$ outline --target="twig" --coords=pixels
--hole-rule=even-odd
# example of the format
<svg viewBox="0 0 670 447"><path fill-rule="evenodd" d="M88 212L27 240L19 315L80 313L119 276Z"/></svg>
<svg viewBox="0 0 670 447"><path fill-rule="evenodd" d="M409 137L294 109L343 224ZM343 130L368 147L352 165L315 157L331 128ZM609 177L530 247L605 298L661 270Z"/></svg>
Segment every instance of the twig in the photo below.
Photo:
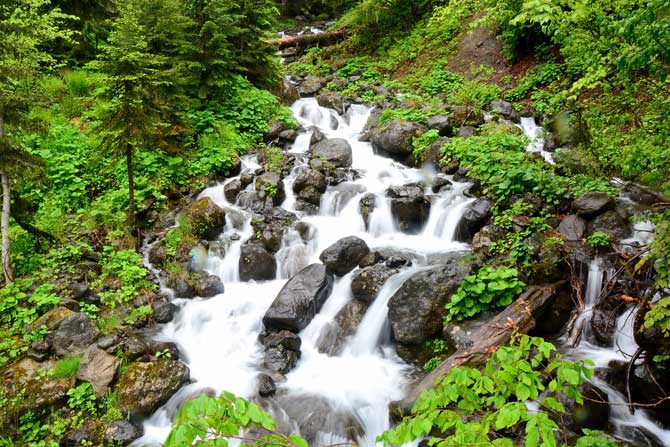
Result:
<svg viewBox="0 0 670 447"><path fill-rule="evenodd" d="M639 347L635 353L628 364L626 376L626 386L628 403L632 403L632 399L630 385L630 375L635 362L642 352L643 348ZM631 414L634 414L634 406L629 408Z"/></svg>

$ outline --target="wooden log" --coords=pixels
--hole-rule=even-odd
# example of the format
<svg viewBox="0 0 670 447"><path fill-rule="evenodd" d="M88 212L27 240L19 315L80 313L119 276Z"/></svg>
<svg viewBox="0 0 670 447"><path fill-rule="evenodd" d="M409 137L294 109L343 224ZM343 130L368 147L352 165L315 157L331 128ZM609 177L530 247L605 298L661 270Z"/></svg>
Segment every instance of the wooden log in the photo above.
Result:
<svg viewBox="0 0 670 447"><path fill-rule="evenodd" d="M317 46L325 46L332 45L346 38L347 34L346 30L342 29L337 31L314 34L305 34L297 36L291 36L269 41L268 43L276 47L280 50L296 47L301 48L305 48Z"/></svg>
<svg viewBox="0 0 670 447"><path fill-rule="evenodd" d="M445 376L451 369L462 365L475 366L480 366L484 365L492 353L500 346L507 344L514 332L527 333L535 327L538 320L566 282L562 281L554 284L530 287L513 303L505 309L488 323L477 330L472 336L474 343L471 347L460 349L446 359L434 370L413 386L407 396L402 400L391 403L390 408L391 413L394 417L409 415L412 407L419 396L423 391L432 388L438 379Z"/></svg>

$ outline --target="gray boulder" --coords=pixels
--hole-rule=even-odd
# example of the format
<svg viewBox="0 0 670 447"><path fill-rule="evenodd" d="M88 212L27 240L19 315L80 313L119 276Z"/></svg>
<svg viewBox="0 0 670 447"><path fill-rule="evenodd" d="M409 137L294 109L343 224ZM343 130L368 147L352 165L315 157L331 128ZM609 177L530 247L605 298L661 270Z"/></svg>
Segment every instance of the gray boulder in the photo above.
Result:
<svg viewBox="0 0 670 447"><path fill-rule="evenodd" d="M452 121L448 115L436 115L428 118L427 122L428 128L438 130L440 136L451 136L453 132L453 126Z"/></svg>
<svg viewBox="0 0 670 447"><path fill-rule="evenodd" d="M370 132L370 140L373 146L376 151L389 156L402 162L413 164L413 139L425 133L427 129L424 125L399 119L395 119L374 128Z"/></svg>
<svg viewBox="0 0 670 447"><path fill-rule="evenodd" d="M465 263L463 254L455 254L450 262L444 265L440 265L417 273L407 280L391 298L388 305L389 309L389 318L393 334L397 343L409 345L421 344L441 331L443 326L442 321L446 313L444 306L455 292L463 279L469 272L470 266Z"/></svg>
<svg viewBox="0 0 670 447"><path fill-rule="evenodd" d="M104 396L107 390L108 385L114 380L118 366L118 361L116 357L107 353L96 346L90 346L81 358L76 376L78 380L85 381L91 383L95 396L99 398Z"/></svg>
<svg viewBox="0 0 670 447"><path fill-rule="evenodd" d="M299 95L302 97L308 96L312 96L318 93L325 84L325 80L317 76L309 75L300 84L298 88Z"/></svg>
<svg viewBox="0 0 670 447"><path fill-rule="evenodd" d="M243 189L242 183L240 179L237 178L232 180L224 185L224 195L226 199L231 203L236 203L237 197Z"/></svg>
<svg viewBox="0 0 670 447"><path fill-rule="evenodd" d="M270 252L260 243L250 243L245 243L242 247L239 262L239 268L240 280L245 281L255 280L259 281L276 279L276 260L274 255Z"/></svg>
<svg viewBox="0 0 670 447"><path fill-rule="evenodd" d="M320 264L312 264L299 272L286 283L267 311L263 319L263 323L268 330L286 330L297 333L308 325L321 308L331 292L333 279L331 274L327 273L325 266Z"/></svg>
<svg viewBox="0 0 670 447"><path fill-rule="evenodd" d="M319 258L325 266L328 272L341 276L346 274L353 270L366 255L369 254L370 250L365 241L355 236L350 236L341 239L327 248L321 253Z"/></svg>
<svg viewBox="0 0 670 447"><path fill-rule="evenodd" d="M613 198L609 194L602 192L590 192L584 194L573 201L573 206L577 213L579 215L587 219L592 219L603 213L614 209L616 204Z"/></svg>
<svg viewBox="0 0 670 447"><path fill-rule="evenodd" d="M269 370L283 374L287 373L295 367L300 357L300 353L294 351L283 349L271 348L266 350L263 363L263 366Z"/></svg>
<svg viewBox="0 0 670 447"><path fill-rule="evenodd" d="M174 315L178 309L176 305L170 302L164 301L160 301L152 304L153 316L157 323L167 323L173 320Z"/></svg>
<svg viewBox="0 0 670 447"><path fill-rule="evenodd" d="M571 241L580 241L584 237L586 229L586 222L582 218L577 215L568 215L562 220L557 228L559 232L566 240Z"/></svg>
<svg viewBox="0 0 670 447"><path fill-rule="evenodd" d="M332 109L336 111L340 115L344 115L349 104L348 105L347 101L345 97L335 92L327 92L317 95L317 101L320 106Z"/></svg>
<svg viewBox="0 0 670 447"><path fill-rule="evenodd" d="M99 338L101 334L95 323L86 315L82 313L75 313L64 319L60 324L58 328L53 335L53 346L57 354L61 356L77 354L81 353L91 345Z"/></svg>
<svg viewBox="0 0 670 447"><path fill-rule="evenodd" d="M352 293L354 298L367 304L372 303L376 298L379 292L387 280L399 271L395 268L391 268L384 264L377 264L362 269L355 274L352 280L351 287Z"/></svg>
<svg viewBox="0 0 670 447"><path fill-rule="evenodd" d="M326 139L319 142L310 148L312 159L309 165L314 169L320 170L330 168L347 168L351 167L352 161L352 149L350 145L346 140L338 138Z"/></svg>
<svg viewBox="0 0 670 447"><path fill-rule="evenodd" d="M214 203L210 198L206 197L196 201L191 204L182 212L182 216L196 238L208 240L215 240L223 230L225 223L225 211Z"/></svg>
<svg viewBox="0 0 670 447"><path fill-rule="evenodd" d="M484 198L479 198L467 207L457 225L455 232L455 239L461 242L472 242L474 235L483 228L490 216L493 203L491 200Z"/></svg>
<svg viewBox="0 0 670 447"><path fill-rule="evenodd" d="M198 280L196 284L196 291L199 297L208 298L224 293L224 286L221 280L218 276L210 275L206 275Z"/></svg>
<svg viewBox="0 0 670 447"><path fill-rule="evenodd" d="M126 420L117 420L110 425L105 432L104 437L105 441L111 442L115 445L119 444L124 445L128 445L142 436L143 432L142 428L137 426Z"/></svg>
<svg viewBox="0 0 670 447"><path fill-rule="evenodd" d="M390 187L387 191L387 196L391 197L390 208L393 216L400 230L405 233L416 234L420 233L428 219L430 212L430 203L424 195L422 187L415 184L408 184L410 185L394 186Z"/></svg>
<svg viewBox="0 0 670 447"><path fill-rule="evenodd" d="M327 186L326 177L321 172L311 169L305 169L296 176L293 186L293 190L299 200L319 206L322 194L326 191Z"/></svg>
<svg viewBox="0 0 670 447"><path fill-rule="evenodd" d="M514 122L518 122L520 120L520 116L518 112L510 102L502 101L495 101L490 104L490 110L493 114L497 115Z"/></svg>
<svg viewBox="0 0 670 447"><path fill-rule="evenodd" d="M286 197L283 180L281 176L274 172L267 171L257 177L255 181L256 191L263 191L271 200L274 206L278 206L283 202Z"/></svg>

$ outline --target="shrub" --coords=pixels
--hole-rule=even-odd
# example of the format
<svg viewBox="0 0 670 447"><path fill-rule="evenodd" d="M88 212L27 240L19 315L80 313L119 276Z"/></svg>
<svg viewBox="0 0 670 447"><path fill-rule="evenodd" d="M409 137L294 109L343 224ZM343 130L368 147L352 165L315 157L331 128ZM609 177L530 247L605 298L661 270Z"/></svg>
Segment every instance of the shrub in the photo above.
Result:
<svg viewBox="0 0 670 447"><path fill-rule="evenodd" d="M510 304L523 289L525 285L518 277L518 271L513 268L499 268L483 267L474 275L467 276L460 285L456 294L452 295L449 303L445 306L448 312L444 322L448 322L454 319L461 320L472 317L485 310L497 307L504 307Z"/></svg>
<svg viewBox="0 0 670 447"><path fill-rule="evenodd" d="M67 357L58 361L54 366L49 372L49 375L56 378L69 378L75 376L77 372L81 359L82 358L76 357Z"/></svg>

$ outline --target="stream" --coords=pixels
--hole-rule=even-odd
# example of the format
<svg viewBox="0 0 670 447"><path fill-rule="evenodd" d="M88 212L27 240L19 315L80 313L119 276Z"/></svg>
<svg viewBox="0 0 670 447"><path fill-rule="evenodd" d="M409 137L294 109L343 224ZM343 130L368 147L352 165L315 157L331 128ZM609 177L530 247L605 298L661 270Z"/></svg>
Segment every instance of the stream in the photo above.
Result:
<svg viewBox="0 0 670 447"><path fill-rule="evenodd" d="M350 440L362 447L376 446L375 437L390 427L388 403L402 398L413 379L414 368L404 363L394 351L387 314L389 299L411 275L434 262L441 254L469 250L468 245L454 241L456 227L465 209L474 199L466 195L469 184L451 180L452 186L430 194L436 174L431 168L409 168L375 153L370 143L359 141L371 111L367 106L351 105L344 116L318 105L314 98L299 99L292 107L294 115L304 129L288 152L296 154L296 167L284 180L286 196L281 208L296 214L312 230L305 240L294 228L285 232L277 256L277 280L240 282L239 265L242 244L253 236L252 221L253 213L245 207L244 194L240 194L236 203L228 203L223 192L225 184L233 179L204 190L199 197L207 197L226 210L226 224L220 239L226 254L210 249L203 262L208 273L221 277L226 292L207 300L174 298L179 310L173 321L162 326L155 338L177 344L190 371L192 383L184 387L144 423L144 435L134 446L159 446L169 434L172 418L183 401L206 391L217 394L225 390L249 399L257 399L257 376L263 372L263 348L258 340L264 314L288 279L308 265L317 262L322 250L344 237L354 235L364 240L372 250L391 249L412 253L415 262L387 280L354 334L343 341L337 354L328 354L323 344L333 344L330 327L339 311L352 300L351 287L353 272L336 278L331 294L317 315L300 334L302 355L295 368L286 374L285 381L277 383L277 396L265 400L265 406L284 428L316 440L315 446ZM316 127L329 138L343 138L352 146L354 174L348 181L329 187L322 197L318 215L307 215L297 210L292 185L304 161L301 155L308 151L312 132ZM415 182L426 183L431 206L427 222L419 234L402 233L392 215L386 192L387 188ZM622 358L636 350L632 336L632 314L626 311L619 319L615 348L601 348L589 343L588 330L583 333L579 345L567 354L572 358L590 358L599 366L607 366L609 360ZM632 439L625 427L642 427L665 445L670 445L670 432L662 430L640 410L631 415L626 407L613 406L611 420L621 438ZM591 267L585 310L578 324L587 322L588 312L599 295L606 273L596 258ZM540 153L550 162L537 138L541 129L533 120L525 119L520 126L532 140L527 150ZM368 193L375 194L375 206L366 227L358 202ZM242 159L242 171L254 171L261 166L253 154ZM625 399L605 383L595 382L615 403ZM246 190L253 191L253 181Z"/></svg>

